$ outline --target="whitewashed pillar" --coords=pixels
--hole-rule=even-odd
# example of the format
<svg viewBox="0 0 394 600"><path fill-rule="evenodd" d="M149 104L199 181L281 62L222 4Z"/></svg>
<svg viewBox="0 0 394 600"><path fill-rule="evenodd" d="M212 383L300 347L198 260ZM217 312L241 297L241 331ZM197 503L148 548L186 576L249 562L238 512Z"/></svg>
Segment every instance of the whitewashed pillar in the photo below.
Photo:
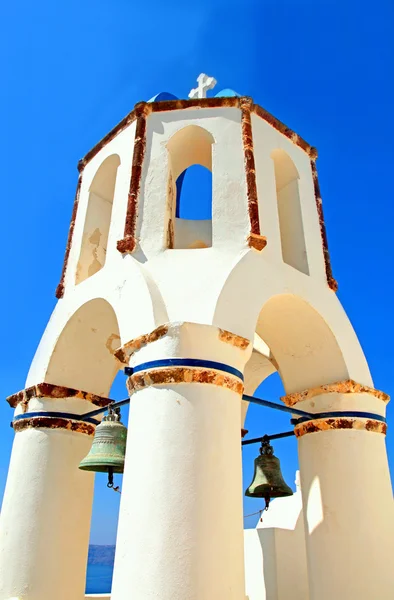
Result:
<svg viewBox="0 0 394 600"><path fill-rule="evenodd" d="M39 411L42 415L18 420L14 426L16 432L0 520L0 599L21 598L25 600L80 600L84 597L94 478L94 474L80 471L77 466L90 449L95 425L56 416L44 416L48 413L65 412L78 415L98 408L84 399L32 397L26 406L24 399L27 394L21 393L14 397L16 404L15 416ZM63 389L56 386L49 386L56 394Z"/></svg>
<svg viewBox="0 0 394 600"><path fill-rule="evenodd" d="M335 393L323 394L311 400L297 404L297 408L313 412L339 411L338 416L315 420L295 427L298 438L310 591L310 600L348 600L352 598L359 600L388 600L393 597L394 583L394 573L391 567L394 554L394 522L393 499L385 443L386 424L372 418L348 417L349 411L367 412L383 416L385 412L384 394L371 389L369 393Z"/></svg>
<svg viewBox="0 0 394 600"><path fill-rule="evenodd" d="M131 398L126 460L121 501L112 593L112 600L210 600L218 599L244 600L243 529L241 444L241 406L242 382L238 377L206 365L197 367L184 366L156 367L132 375L128 385L132 392ZM133 355L131 366L151 361L173 358L216 361L242 371L251 351L248 341L210 326L186 323L171 325L167 333L155 341L156 335L144 336L146 344Z"/></svg>

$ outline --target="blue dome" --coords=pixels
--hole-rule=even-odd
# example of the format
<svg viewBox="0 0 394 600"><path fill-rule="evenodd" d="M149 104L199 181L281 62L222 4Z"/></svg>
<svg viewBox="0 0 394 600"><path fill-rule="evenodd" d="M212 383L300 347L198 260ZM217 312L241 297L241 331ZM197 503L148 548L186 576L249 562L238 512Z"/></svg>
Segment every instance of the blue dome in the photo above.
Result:
<svg viewBox="0 0 394 600"><path fill-rule="evenodd" d="M175 100L179 98L172 94L167 92L160 92L149 100L147 101L150 102L156 102L160 101Z"/></svg>
<svg viewBox="0 0 394 600"><path fill-rule="evenodd" d="M242 96L233 90L228 88L227 88L223 90L222 90L215 95L215 97L240 97Z"/></svg>

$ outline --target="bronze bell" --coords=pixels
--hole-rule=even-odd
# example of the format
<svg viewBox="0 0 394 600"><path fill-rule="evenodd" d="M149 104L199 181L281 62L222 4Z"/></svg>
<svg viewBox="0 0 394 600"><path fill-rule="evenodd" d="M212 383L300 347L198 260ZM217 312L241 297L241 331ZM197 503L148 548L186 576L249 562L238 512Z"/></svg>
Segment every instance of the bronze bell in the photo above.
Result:
<svg viewBox="0 0 394 600"><path fill-rule="evenodd" d="M289 496L293 495L293 491L285 482L281 472L279 459L273 455L273 448L270 444L268 436L264 436L260 450L260 455L255 460L253 481L247 489L245 493L246 496L265 499L266 508L267 510L271 498L276 498Z"/></svg>
<svg viewBox="0 0 394 600"><path fill-rule="evenodd" d="M108 487L113 487L113 473L123 473L125 457L127 434L127 429L120 421L120 414L119 409L110 409L108 413L96 428L92 445L89 453L80 463L79 468L86 471L100 472L104 472L108 473Z"/></svg>

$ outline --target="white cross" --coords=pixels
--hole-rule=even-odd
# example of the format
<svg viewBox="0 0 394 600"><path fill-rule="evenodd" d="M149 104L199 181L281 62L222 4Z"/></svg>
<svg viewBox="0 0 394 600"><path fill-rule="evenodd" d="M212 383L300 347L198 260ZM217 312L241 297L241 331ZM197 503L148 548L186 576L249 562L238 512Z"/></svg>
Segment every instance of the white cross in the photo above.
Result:
<svg viewBox="0 0 394 600"><path fill-rule="evenodd" d="M191 90L188 97L192 99L201 98L206 98L206 92L214 88L217 83L216 79L205 74L202 73L197 77L198 87Z"/></svg>

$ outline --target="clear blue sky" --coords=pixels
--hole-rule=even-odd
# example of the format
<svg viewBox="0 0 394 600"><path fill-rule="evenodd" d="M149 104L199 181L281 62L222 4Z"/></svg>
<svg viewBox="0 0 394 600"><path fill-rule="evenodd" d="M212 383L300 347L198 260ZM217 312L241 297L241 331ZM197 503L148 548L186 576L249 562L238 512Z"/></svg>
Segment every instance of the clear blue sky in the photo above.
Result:
<svg viewBox="0 0 394 600"><path fill-rule="evenodd" d="M0 498L4 487L13 435L9 425L13 413L3 398L23 388L30 362L55 303L54 291L59 279L77 177L76 162L139 101L165 90L185 98L201 70L218 78L218 90L229 87L253 98L319 149L318 165L334 273L339 282L339 296L354 325L366 353L377 388L393 394L393 263L392 232L394 219L392 186L393 156L393 133L394 5L391 0L369 2L334 0L286 0L166 2L152 0L148 4L130 1L72 0L65 2L16 0L4 4L0 21L0 42L2 61L1 127L2 203L2 314L0 434ZM95 543L114 542L118 495L106 490L103 477L97 477L92 536ZM287 416L253 407L246 423L252 436L289 428ZM275 443L287 480L292 483L297 465L296 442L292 439ZM394 469L394 409L389 405L388 452ZM282 389L274 376L262 386L261 394L275 400ZM245 451L245 484L249 483L256 448ZM115 398L125 397L123 382L118 379L112 392ZM245 501L245 514L260 509L260 501ZM256 518L248 518L245 523L253 526Z"/></svg>

